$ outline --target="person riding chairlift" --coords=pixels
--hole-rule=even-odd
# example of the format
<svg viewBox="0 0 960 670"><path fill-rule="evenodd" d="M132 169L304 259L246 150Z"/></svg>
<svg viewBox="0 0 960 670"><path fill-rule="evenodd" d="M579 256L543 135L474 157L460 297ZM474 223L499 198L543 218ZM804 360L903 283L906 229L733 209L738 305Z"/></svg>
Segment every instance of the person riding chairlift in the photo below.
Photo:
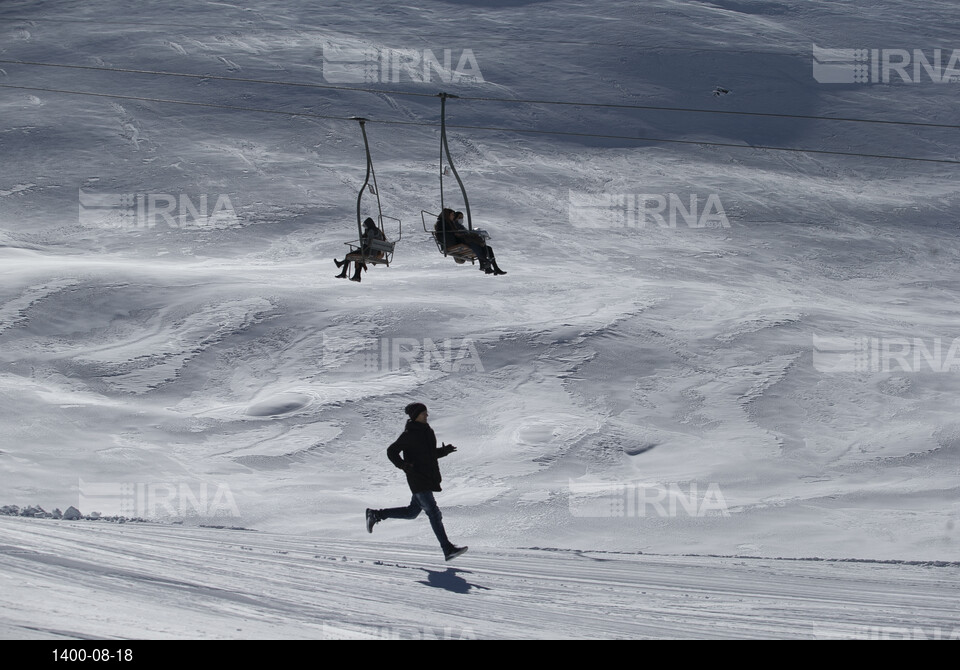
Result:
<svg viewBox="0 0 960 670"><path fill-rule="evenodd" d="M463 223L464 217L463 212L455 212L450 209L444 209L436 224L435 229L442 246L444 246L444 239L447 238L447 246L458 243L464 244L473 251L480 263L480 269L487 274L501 275L506 274L497 264L493 249L488 245L482 235L466 228ZM463 262L460 258L456 258L457 262Z"/></svg>
<svg viewBox="0 0 960 670"><path fill-rule="evenodd" d="M350 255L360 253L362 258L372 257L381 258L383 253L379 251L374 254L370 254L371 244L373 240L385 241L386 238L384 234L376 225L373 219L369 217L364 222L364 232L361 241L361 252L350 252L342 262L334 258L335 265L339 268L343 268L341 274L334 276L337 278L347 278L350 260L349 259ZM361 282L361 271L367 271L366 264L360 260L354 260L355 270L354 274L350 279L357 282Z"/></svg>

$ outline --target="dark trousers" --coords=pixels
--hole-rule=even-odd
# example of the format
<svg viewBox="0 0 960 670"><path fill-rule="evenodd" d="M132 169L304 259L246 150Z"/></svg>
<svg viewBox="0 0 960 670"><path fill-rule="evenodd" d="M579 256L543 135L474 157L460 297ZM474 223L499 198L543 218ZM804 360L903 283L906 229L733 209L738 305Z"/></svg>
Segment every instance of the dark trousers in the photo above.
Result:
<svg viewBox="0 0 960 670"><path fill-rule="evenodd" d="M489 264L495 260L492 249L485 245L481 245L470 243L467 244L477 256L478 260L483 264Z"/></svg>
<svg viewBox="0 0 960 670"><path fill-rule="evenodd" d="M489 247L481 236L477 234L467 233L463 233L455 236L457 242L465 244L475 254L482 265L486 265L495 261L493 250Z"/></svg>
<svg viewBox="0 0 960 670"><path fill-rule="evenodd" d="M378 515L381 520L388 519L415 519L421 512L425 512L431 524L433 530L442 548L446 553L454 546L447 537L442 521L442 515L432 492L427 491L413 494L410 504L406 507L394 508L379 510Z"/></svg>

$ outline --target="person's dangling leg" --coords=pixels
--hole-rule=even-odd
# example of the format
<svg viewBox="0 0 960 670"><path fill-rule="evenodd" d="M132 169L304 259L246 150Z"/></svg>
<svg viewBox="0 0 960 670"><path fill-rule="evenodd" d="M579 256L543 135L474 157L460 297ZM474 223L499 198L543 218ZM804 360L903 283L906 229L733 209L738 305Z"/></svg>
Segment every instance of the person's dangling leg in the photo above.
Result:
<svg viewBox="0 0 960 670"><path fill-rule="evenodd" d="M500 275L507 274L507 272L500 269L497 263L494 252L492 247L486 247L490 266L493 271L493 274Z"/></svg>
<svg viewBox="0 0 960 670"><path fill-rule="evenodd" d="M489 274L493 271L490 267L490 262L487 253L486 246L473 243L468 245L473 252L477 257L480 266L480 270Z"/></svg>
<svg viewBox="0 0 960 670"><path fill-rule="evenodd" d="M444 526L442 522L442 514L436 503L433 493L428 491L420 493L414 494L414 498L429 518L432 528L445 554L451 552L455 547L451 541L447 537Z"/></svg>
<svg viewBox="0 0 960 670"><path fill-rule="evenodd" d="M405 507L391 508L387 509L375 510L374 513L378 522L386 519L403 519L408 520L415 519L420 513L423 510L415 494L409 505Z"/></svg>

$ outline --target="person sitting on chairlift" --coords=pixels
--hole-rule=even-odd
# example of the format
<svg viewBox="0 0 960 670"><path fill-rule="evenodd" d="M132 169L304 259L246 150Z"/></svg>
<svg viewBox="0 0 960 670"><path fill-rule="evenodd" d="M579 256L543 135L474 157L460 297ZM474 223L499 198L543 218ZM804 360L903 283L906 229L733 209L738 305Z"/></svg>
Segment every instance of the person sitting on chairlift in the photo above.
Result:
<svg viewBox="0 0 960 670"><path fill-rule="evenodd" d="M448 253L448 248L458 243L455 236L454 217L455 213L452 209L444 208L438 217L434 228L439 246L444 253Z"/></svg>
<svg viewBox="0 0 960 670"><path fill-rule="evenodd" d="M480 233L469 230L463 225L464 217L463 213L458 211L454 215L454 227L457 238L472 249L480 261L481 266L481 270L488 274L500 275L507 274L497 264L493 249L487 244L485 239Z"/></svg>
<svg viewBox="0 0 960 670"><path fill-rule="evenodd" d="M351 254L355 255L359 254L361 258L372 257L376 255L377 259L382 256L382 252L371 253L371 242L375 240L385 241L386 238L384 234L376 225L373 219L369 217L364 221L364 232L361 241L361 250L358 252L350 252L343 261L333 259L338 268L343 268L341 274L335 276L338 278L347 278ZM361 271L367 270L366 264L361 260L354 260L355 270L354 274L350 279L357 282L361 282Z"/></svg>
<svg viewBox="0 0 960 670"><path fill-rule="evenodd" d="M457 225L456 214L452 209L444 208L435 225L436 238L441 249L444 253L451 253L451 249L459 244L463 244L472 250L479 260L482 256L482 249L477 245L469 243L461 238L464 228L462 224ZM454 260L459 264L465 263L465 258L454 254Z"/></svg>
<svg viewBox="0 0 960 670"><path fill-rule="evenodd" d="M497 264L493 250L486 242L483 236L466 228L463 223L464 216L462 212L455 212L449 209L444 209L436 224L435 228L442 247L445 234L447 241L447 246L457 243L462 243L473 251L480 263L480 269L488 274L500 275L507 274ZM460 258L456 258L459 262L463 262Z"/></svg>

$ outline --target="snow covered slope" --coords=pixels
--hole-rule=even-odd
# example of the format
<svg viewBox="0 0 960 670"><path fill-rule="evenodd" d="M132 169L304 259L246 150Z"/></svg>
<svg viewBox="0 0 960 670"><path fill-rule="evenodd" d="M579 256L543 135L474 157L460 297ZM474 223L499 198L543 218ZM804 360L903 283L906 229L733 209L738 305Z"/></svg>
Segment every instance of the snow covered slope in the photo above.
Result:
<svg viewBox="0 0 960 670"><path fill-rule="evenodd" d="M451 150L468 190L475 225L488 230L506 277L491 277L442 257L420 225L420 211L439 208L438 89L473 97L640 105L960 124L953 83L825 84L813 78L812 47L951 51L960 37L945 20L953 3L703 2L434 2L361 8L349 2L194 3L11 2L0 7L0 86L0 111L0 503L107 512L113 503L132 513L309 536L364 557L363 509L404 504L410 493L383 453L402 429L406 402L425 402L439 438L460 448L445 461L441 502L452 538L508 570L530 546L599 551L956 561L960 478L957 366L952 365L958 315L957 164L723 147L733 143L960 161L954 128L469 100L448 101L451 125L574 133L555 135L460 127L450 131ZM335 279L332 260L352 237L364 158L358 124L338 118L366 115L384 212L404 221L393 267L373 267L360 284ZM358 49L382 58L471 53L481 76L469 82L413 81L409 74L334 89L233 81L226 78L328 85L334 57L357 58ZM639 225L627 208L644 194L702 207L715 196L730 227ZM931 351L913 368L832 370L819 359L815 336L889 353ZM377 542L434 545L423 519L378 527ZM150 199L174 218L151 227L116 215ZM424 356L434 346L470 363L454 370ZM447 203L462 208L452 177L445 177ZM121 72L117 69L190 73L192 78ZM589 137L585 134L657 138L681 143ZM102 69L48 67L10 62L37 61ZM211 221L191 214L205 197ZM176 100L230 107L200 107L159 101ZM67 89L129 98L72 95Z"/></svg>
<svg viewBox="0 0 960 670"><path fill-rule="evenodd" d="M438 552L411 545L140 524L121 525L1 519L0 633L4 638L167 639L432 639L679 638L958 639L958 566L904 565L662 556L488 548L473 549L454 563L444 563Z"/></svg>

